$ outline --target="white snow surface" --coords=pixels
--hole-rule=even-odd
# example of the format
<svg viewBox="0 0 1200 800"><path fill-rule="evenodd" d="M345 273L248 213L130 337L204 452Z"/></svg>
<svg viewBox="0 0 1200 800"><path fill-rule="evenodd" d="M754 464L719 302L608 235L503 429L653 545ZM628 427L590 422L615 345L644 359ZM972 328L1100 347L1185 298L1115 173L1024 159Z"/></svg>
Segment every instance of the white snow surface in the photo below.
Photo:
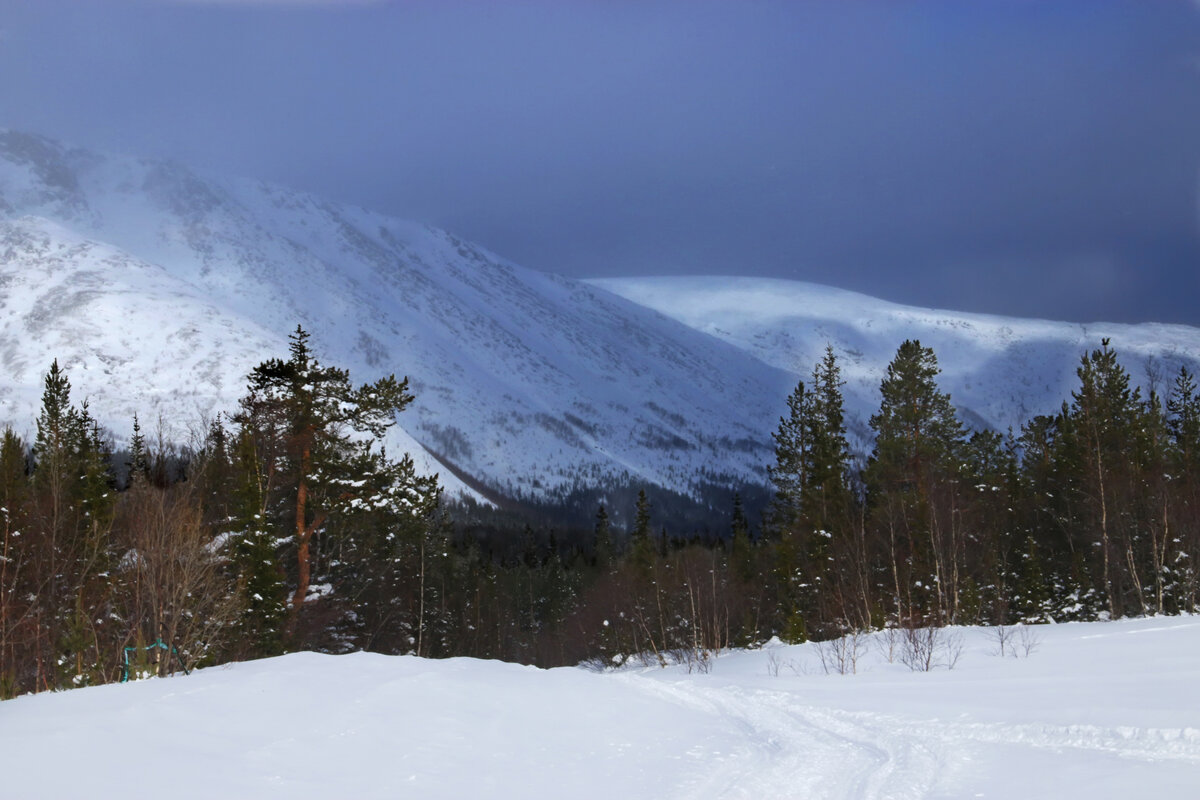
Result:
<svg viewBox="0 0 1200 800"><path fill-rule="evenodd" d="M0 704L0 760L3 796L30 800L71 797L119 798L151 788L174 798L248 797L263 798L795 798L1193 798L1200 782L1200 618L1179 617L1036 626L1037 646L1027 657L1000 657L987 629L957 629L964 648L955 668L916 673L886 659L879 641L868 643L855 674L825 674L813 644L721 654L707 674L688 674L682 667L631 669L599 674L572 667L549 670L469 659L439 661L365 654L330 656L305 653L202 670L191 675L18 698Z"/></svg>

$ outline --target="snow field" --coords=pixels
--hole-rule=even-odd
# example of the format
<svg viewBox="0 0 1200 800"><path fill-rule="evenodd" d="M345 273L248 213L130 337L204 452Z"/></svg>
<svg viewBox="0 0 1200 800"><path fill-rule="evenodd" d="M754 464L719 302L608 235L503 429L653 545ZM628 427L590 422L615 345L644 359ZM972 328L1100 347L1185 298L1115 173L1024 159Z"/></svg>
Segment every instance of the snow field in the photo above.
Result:
<svg viewBox="0 0 1200 800"><path fill-rule="evenodd" d="M654 798L764 797L785 798L1191 798L1200 786L1200 618L1182 617L1036 627L1036 646L1027 657L999 657L993 634L985 629L959 629L962 651L955 668L918 672L887 661L885 636L863 637L855 674L825 674L814 643L721 654L706 674L688 674L685 666L625 669L599 674L571 667L549 670L468 659L438 661L367 654L328 656L307 653L198 671L190 676L24 697L0 704L0 795L13 798L124 797L136 785L161 787L173 797Z"/></svg>

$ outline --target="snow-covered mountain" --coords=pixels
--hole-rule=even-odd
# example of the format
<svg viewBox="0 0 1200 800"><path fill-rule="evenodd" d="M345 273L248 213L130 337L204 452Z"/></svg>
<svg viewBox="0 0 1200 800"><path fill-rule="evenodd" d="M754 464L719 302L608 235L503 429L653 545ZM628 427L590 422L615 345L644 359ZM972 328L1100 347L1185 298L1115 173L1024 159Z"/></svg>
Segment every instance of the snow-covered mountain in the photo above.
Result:
<svg viewBox="0 0 1200 800"><path fill-rule="evenodd" d="M427 463L447 481L450 471L503 493L537 493L624 476L686 490L705 472L753 480L769 456L769 423L793 378L725 343L588 284L522 268L442 231L257 182L204 177L177 164L98 155L24 133L0 133L1 309L0 354L5 368L0 413L27 429L34 415L42 377L53 357L66 367L79 396L87 396L98 419L126 435L135 410L145 419L167 407L209 414L234 406L250 368L267 357L286 354L286 334L303 323L325 361L349 367L358 381L391 372L410 376L417 400L400 422L425 452Z"/></svg>
<svg viewBox="0 0 1200 800"><path fill-rule="evenodd" d="M160 412L182 427L234 407L249 369L266 358L286 354L287 335L299 323L311 332L318 355L364 381L392 372L410 377L417 399L390 437L389 448L409 450L453 492L474 488L534 497L624 478L692 492L706 479L762 481L771 455L771 435L795 381L808 374L828 340L846 368L850 406L862 434L886 364L903 338L919 338L939 352L947 388L970 422L1002 428L1054 409L1068 396L1079 355L1109 335L1138 380L1151 358L1168 378L1181 361L1200 366L1200 330L1174 326L1079 326L907 308L847 292L792 282L725 278L635 279L582 282L526 269L442 231L259 182L202 175L176 163L102 155L28 134L0 131L0 420L29 432L51 359L66 367L75 391L119 439L128 435L134 411L151 425Z"/></svg>
<svg viewBox="0 0 1200 800"><path fill-rule="evenodd" d="M951 396L966 422L977 428L1016 429L1034 415L1055 413L1078 385L1075 371L1083 354L1098 347L1107 337L1135 383L1165 395L1182 364L1194 372L1200 371L1200 329L1164 324L1082 324L1014 318L904 306L849 291L795 281L754 278L710 277L652 277L595 280L590 282L732 344L761 361L806 379L829 343L834 349L846 380L846 399L860 436L866 436L865 422L880 402L879 385L901 341L914 338L935 351L942 371L938 382Z"/></svg>

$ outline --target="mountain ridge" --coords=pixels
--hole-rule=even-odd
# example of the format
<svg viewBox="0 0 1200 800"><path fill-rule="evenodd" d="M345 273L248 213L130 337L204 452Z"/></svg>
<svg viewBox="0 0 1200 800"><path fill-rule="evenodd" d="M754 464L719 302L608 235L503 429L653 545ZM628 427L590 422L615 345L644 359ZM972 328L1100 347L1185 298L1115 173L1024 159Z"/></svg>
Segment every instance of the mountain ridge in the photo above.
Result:
<svg viewBox="0 0 1200 800"><path fill-rule="evenodd" d="M182 408L200 418L233 408L251 366L286 351L286 337L299 323L309 330L321 360L347 367L357 382L392 372L409 376L416 400L390 435L388 449L411 451L425 472L438 471L451 493L548 499L585 487L646 482L697 497L705 484L765 483L773 432L791 389L808 374L829 342L843 364L851 431L861 448L870 443L866 421L877 402L878 383L899 342L914 337L935 348L943 368L942 381L970 425L1004 430L1037 413L1052 413L1069 395L1079 357L1108 334L1135 376L1155 362L1166 381L1181 363L1200 371L1200 330L1179 326L1078 325L913 308L818 284L733 277L580 280L529 270L445 231L258 181L201 174L175 162L103 155L28 134L0 130L0 313L0 360L8 375L0 385L0 415L20 429L32 425L45 369L56 356L100 420L121 438L134 414Z"/></svg>
<svg viewBox="0 0 1200 800"><path fill-rule="evenodd" d="M200 318L223 313L280 343L270 352L234 359L241 370L283 350L284 336L299 322L312 332L318 353L364 380L382 371L409 375L418 401L400 418L404 430L452 465L504 494L537 496L581 484L623 479L651 482L687 491L715 464L723 480L759 480L769 451L761 423L773 412L772 400L791 383L788 374L751 360L742 363L736 348L592 286L563 277L527 270L443 231L322 200L307 194L248 180L208 179L175 164L90 154L21 134L0 134L0 193L10 226L39 228L34 216L53 218L54 229L41 227L40 236L63 239L56 251L108 246L137 260L143 273L155 266L179 286L174 294L196 299ZM93 365L108 344L96 321L93 342L65 342L64 363ZM45 270L46 249L11 246L4 262L7 271ZM134 409L129 403L95 408L104 423L118 429ZM42 374L22 364L9 383L35 388ZM59 270L96 271L60 258L52 264ZM146 334L140 322L109 320L114 325ZM28 338L28 331L13 331L0 348ZM190 317L180 310L178 321L158 320L156 332ZM155 335L142 335L147 346L159 347ZM220 398L227 408L237 394Z"/></svg>
<svg viewBox="0 0 1200 800"><path fill-rule="evenodd" d="M857 292L796 281L764 278L683 276L597 279L590 282L728 342L760 360L804 378L821 357L827 344L835 348L846 382L847 402L860 438L866 440L865 421L879 402L878 387L897 346L905 339L917 339L934 350L942 370L939 381L970 425L1003 431L1015 428L1037 414L1054 414L1076 386L1075 370L1082 355L1109 339L1137 385L1150 383L1147 370L1156 371L1157 390L1164 395L1180 366L1200 370L1200 329L1177 324L1074 323L915 307L881 300Z"/></svg>

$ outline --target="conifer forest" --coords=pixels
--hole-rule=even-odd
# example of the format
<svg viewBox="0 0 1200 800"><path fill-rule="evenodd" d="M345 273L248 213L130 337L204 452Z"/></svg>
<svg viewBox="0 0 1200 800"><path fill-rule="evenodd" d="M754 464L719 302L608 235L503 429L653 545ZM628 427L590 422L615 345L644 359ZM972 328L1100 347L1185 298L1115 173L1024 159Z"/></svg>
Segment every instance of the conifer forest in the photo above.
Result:
<svg viewBox="0 0 1200 800"><path fill-rule="evenodd" d="M937 356L915 340L901 343L880 387L881 403L869 421L874 440L868 452L857 452L847 437L840 368L832 348L781 406L768 486L715 487L710 497L682 499L649 485L601 487L585 518L500 498L493 507L447 497L402 454L384 452L377 440L413 400L407 380L390 377L357 386L345 370L318 361L319 344L297 327L288 354L271 355L250 373L236 413L210 420L173 419L171 428L195 430L189 442L166 440L161 426L134 418L132 441L121 451L71 392L70 375L50 363L32 442L7 429L0 445L0 697L116 681L298 650L483 657L538 664L704 661L715 651L781 640L831 639L863 630L1096 619L1196 611L1200 572L1200 389L1186 368L1159 386L1137 387L1106 340L1079 359L1076 387L1055 415L1035 417L1013 431L968 430L938 383Z"/></svg>

